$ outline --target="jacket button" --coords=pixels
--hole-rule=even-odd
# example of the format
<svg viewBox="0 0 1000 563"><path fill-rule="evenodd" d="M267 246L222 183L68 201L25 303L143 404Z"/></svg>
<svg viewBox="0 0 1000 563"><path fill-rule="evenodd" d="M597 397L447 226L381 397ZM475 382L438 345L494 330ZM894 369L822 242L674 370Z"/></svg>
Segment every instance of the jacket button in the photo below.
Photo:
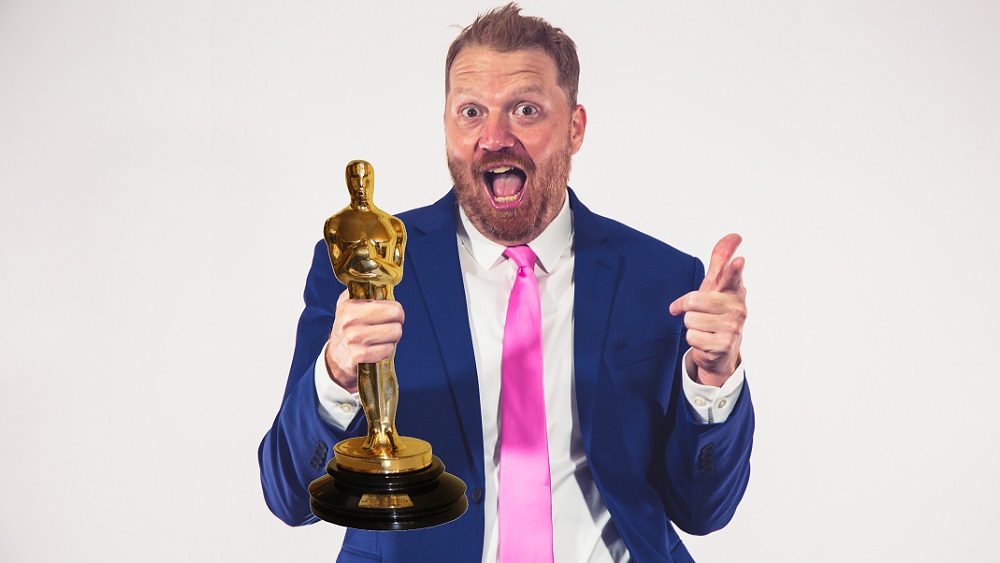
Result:
<svg viewBox="0 0 1000 563"><path fill-rule="evenodd" d="M326 444L322 442L318 442L311 458L309 462L312 467L319 469L325 465L328 451Z"/></svg>
<svg viewBox="0 0 1000 563"><path fill-rule="evenodd" d="M469 499L473 504L478 504L482 501L483 497L483 492L482 488L478 487L472 490L469 495Z"/></svg>
<svg viewBox="0 0 1000 563"><path fill-rule="evenodd" d="M701 473L708 473L714 471L714 444L707 444L700 451L698 458L699 469Z"/></svg>

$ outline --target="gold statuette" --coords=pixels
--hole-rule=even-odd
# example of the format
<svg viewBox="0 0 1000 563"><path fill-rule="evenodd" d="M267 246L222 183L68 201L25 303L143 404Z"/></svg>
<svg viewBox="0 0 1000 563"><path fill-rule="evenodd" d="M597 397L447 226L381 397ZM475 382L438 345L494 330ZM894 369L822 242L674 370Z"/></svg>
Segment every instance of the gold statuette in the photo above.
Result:
<svg viewBox="0 0 1000 563"><path fill-rule="evenodd" d="M343 440L334 447L335 458L327 465L327 474L310 484L312 512L320 518L339 524L358 528L384 530L411 529L441 524L459 517L467 508L464 482L445 472L443 464L433 455L430 444L420 439L398 436L395 426L398 387L393 354L377 363L357 365L359 394L368 424L367 436ZM372 300L393 299L393 289L402 279L406 232L402 222L373 204L374 172L369 162L357 160L349 163L345 175L352 203L326 221L324 231L333 270L338 280L347 286L350 299Z"/></svg>

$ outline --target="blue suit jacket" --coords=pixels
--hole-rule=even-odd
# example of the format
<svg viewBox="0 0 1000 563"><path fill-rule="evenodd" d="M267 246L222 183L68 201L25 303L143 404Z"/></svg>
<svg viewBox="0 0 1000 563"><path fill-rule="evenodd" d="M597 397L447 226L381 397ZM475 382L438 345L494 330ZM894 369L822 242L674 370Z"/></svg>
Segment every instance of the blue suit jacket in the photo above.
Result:
<svg viewBox="0 0 1000 563"><path fill-rule="evenodd" d="M620 534L635 561L691 561L671 522L690 534L706 534L729 522L747 485L754 419L749 390L746 386L730 418L724 424L700 425L691 417L680 387L682 357L687 348L682 318L667 313L671 300L698 287L704 274L701 262L641 233L588 211L570 190L575 250L574 362L577 405L583 443L594 480ZM394 290L407 315L395 359L401 398L396 421L400 434L428 440L449 471L468 484L469 511L455 522L428 529L402 532L347 531L339 561L481 561L484 530L484 450L477 375L456 239L455 195L451 192L433 205L400 214L408 234L403 280ZM300 319L295 352L280 411L258 450L265 502L276 515L291 526L316 522L309 509L308 483L323 474L334 443L367 431L361 413L344 433L333 428L317 415L318 402L312 375L317 358L329 334L341 285L333 275L325 243L317 244L304 295L305 308Z"/></svg>

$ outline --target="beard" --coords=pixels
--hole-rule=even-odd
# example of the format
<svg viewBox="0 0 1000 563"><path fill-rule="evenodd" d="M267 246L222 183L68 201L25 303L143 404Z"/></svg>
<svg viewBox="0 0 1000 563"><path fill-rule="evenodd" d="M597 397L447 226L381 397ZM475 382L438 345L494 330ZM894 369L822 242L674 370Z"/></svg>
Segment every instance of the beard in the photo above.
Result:
<svg viewBox="0 0 1000 563"><path fill-rule="evenodd" d="M521 151L507 148L488 153L470 165L459 163L448 154L448 165L454 184L457 200L475 228L488 239L506 246L527 244L538 236L558 214L564 201L571 164L571 154L568 141L562 150L539 165ZM521 205L509 210L496 209L484 176L487 170L501 164L516 166L525 176Z"/></svg>

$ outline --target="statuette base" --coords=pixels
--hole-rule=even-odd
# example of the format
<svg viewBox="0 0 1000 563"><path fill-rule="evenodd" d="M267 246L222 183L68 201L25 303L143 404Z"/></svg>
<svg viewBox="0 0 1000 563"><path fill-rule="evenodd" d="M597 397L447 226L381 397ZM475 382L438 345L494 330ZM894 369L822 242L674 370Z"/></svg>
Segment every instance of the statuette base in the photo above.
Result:
<svg viewBox="0 0 1000 563"><path fill-rule="evenodd" d="M411 530L439 525L455 520L467 510L466 486L460 479L444 471L444 464L434 455L429 466L419 470L397 473L374 473L349 470L339 465L335 458L327 465L327 474L312 482L309 487L311 511L319 518L338 525L367 530Z"/></svg>

